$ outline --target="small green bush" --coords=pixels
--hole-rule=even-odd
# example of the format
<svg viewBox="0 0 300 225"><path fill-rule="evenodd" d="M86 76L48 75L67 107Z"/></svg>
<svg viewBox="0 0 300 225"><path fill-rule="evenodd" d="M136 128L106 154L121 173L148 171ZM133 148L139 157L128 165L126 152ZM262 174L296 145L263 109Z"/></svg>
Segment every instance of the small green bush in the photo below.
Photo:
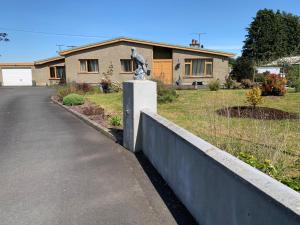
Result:
<svg viewBox="0 0 300 225"><path fill-rule="evenodd" d="M168 103L172 102L178 98L178 95L175 89L171 87L167 87L167 86L163 84L164 83L158 80L152 80L155 81L157 84L157 99L158 103L162 104L167 103Z"/></svg>
<svg viewBox="0 0 300 225"><path fill-rule="evenodd" d="M159 91L157 97L158 103L169 103L174 101L178 96L178 95L175 89L164 89Z"/></svg>
<svg viewBox="0 0 300 225"><path fill-rule="evenodd" d="M83 96L73 93L72 93L68 95L63 98L63 104L66 105L70 106L75 105L80 105L84 104L84 100Z"/></svg>
<svg viewBox="0 0 300 225"><path fill-rule="evenodd" d="M234 83L234 81L229 75L225 80L224 86L228 89L231 89Z"/></svg>
<svg viewBox="0 0 300 225"><path fill-rule="evenodd" d="M121 118L118 116L112 116L110 120L110 124L113 126L120 126L121 124Z"/></svg>
<svg viewBox="0 0 300 225"><path fill-rule="evenodd" d="M218 91L220 88L220 81L218 80L213 80L209 82L208 86L211 92L212 91Z"/></svg>

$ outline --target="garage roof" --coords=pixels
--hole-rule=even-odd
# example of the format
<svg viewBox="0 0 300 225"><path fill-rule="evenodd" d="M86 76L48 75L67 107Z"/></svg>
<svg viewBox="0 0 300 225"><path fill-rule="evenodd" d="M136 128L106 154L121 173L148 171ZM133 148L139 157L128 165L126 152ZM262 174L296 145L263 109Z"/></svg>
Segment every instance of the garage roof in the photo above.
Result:
<svg viewBox="0 0 300 225"><path fill-rule="evenodd" d="M11 63L7 62L3 62L5 63L0 63L1 68L2 67L6 66L7 67L27 67L32 66L35 64L31 62L13 62Z"/></svg>
<svg viewBox="0 0 300 225"><path fill-rule="evenodd" d="M68 54L80 51L94 48L120 42L127 42L131 43L148 45L152 46L165 47L175 49L184 50L193 52L197 52L209 54L218 55L228 57L232 57L236 55L232 53L231 53L213 50L201 48L189 47L180 45L176 45L159 42L148 41L123 37L120 37L116 38L104 41L77 47L62 51L59 54L62 56L68 55Z"/></svg>

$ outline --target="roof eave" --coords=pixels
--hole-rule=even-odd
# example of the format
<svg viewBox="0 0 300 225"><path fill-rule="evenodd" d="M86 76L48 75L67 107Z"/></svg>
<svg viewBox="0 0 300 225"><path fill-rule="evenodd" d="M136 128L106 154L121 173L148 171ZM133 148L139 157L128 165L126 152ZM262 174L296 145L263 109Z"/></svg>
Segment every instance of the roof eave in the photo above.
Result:
<svg viewBox="0 0 300 225"><path fill-rule="evenodd" d="M47 63L52 62L58 61L64 59L64 57L60 56L56 57L55 57L47 59L36 61L34 61L34 65L42 65Z"/></svg>

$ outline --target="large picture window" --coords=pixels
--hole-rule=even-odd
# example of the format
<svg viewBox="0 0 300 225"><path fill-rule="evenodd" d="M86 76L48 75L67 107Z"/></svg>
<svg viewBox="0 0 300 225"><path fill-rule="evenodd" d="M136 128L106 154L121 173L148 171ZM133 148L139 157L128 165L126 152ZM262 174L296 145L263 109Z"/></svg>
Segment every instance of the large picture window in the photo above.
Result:
<svg viewBox="0 0 300 225"><path fill-rule="evenodd" d="M50 67L50 78L53 79L63 79L65 76L65 67L63 66L52 66L54 67Z"/></svg>
<svg viewBox="0 0 300 225"><path fill-rule="evenodd" d="M131 73L135 71L137 67L135 62L133 61L135 60L129 59L122 59L120 60L121 62L121 72L127 73Z"/></svg>
<svg viewBox="0 0 300 225"><path fill-rule="evenodd" d="M189 77L198 76L212 76L213 74L213 60L211 59L186 59L185 62L185 76Z"/></svg>
<svg viewBox="0 0 300 225"><path fill-rule="evenodd" d="M85 60L80 60L80 72L88 73L92 73L99 72L98 60L96 59L83 59Z"/></svg>

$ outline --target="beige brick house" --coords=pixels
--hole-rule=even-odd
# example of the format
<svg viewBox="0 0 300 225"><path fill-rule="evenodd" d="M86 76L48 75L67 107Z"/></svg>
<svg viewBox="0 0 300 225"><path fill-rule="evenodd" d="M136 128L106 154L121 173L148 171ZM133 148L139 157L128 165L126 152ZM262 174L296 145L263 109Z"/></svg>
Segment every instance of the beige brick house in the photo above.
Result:
<svg viewBox="0 0 300 225"><path fill-rule="evenodd" d="M112 80L120 82L133 78L135 67L134 63L130 58L131 48L135 47L139 53L143 55L147 62L151 70L150 79L159 79L168 85L175 84L179 79L185 84L190 84L195 81L206 83L212 79L218 79L223 82L228 74L228 60L235 54L218 51L205 49L193 46L182 46L156 42L121 37L105 41L61 51L57 57L51 58L30 63L0 63L1 72L0 73L0 82L4 85L13 85L14 79L10 80L16 70L20 72L15 82L21 85L19 79L22 73L31 70L31 78L33 83L37 85L50 85L64 81L68 83L72 82L96 84L100 83L104 73L111 67L113 70ZM30 78L25 78L28 85Z"/></svg>

